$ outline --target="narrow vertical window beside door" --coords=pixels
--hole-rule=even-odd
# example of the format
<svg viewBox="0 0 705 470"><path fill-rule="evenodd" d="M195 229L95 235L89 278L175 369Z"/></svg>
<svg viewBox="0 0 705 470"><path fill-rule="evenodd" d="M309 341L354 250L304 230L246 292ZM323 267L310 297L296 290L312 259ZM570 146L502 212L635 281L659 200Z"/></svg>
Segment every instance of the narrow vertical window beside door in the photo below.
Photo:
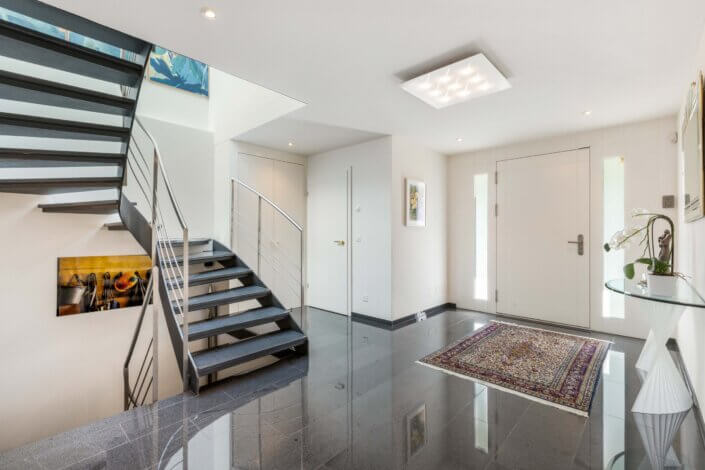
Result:
<svg viewBox="0 0 705 470"><path fill-rule="evenodd" d="M606 243L615 232L624 228L625 203L624 198L624 157L610 157L603 160L603 239ZM624 250L603 252L603 283L611 279L623 277ZM606 318L624 318L624 296L615 294L603 287L602 304L602 316Z"/></svg>
<svg viewBox="0 0 705 470"><path fill-rule="evenodd" d="M473 183L474 189L475 225L475 241L474 252L475 266L474 289L474 298L478 300L488 300L488 285L487 281L488 277L487 273L488 267L487 255L488 251L488 173L474 175Z"/></svg>

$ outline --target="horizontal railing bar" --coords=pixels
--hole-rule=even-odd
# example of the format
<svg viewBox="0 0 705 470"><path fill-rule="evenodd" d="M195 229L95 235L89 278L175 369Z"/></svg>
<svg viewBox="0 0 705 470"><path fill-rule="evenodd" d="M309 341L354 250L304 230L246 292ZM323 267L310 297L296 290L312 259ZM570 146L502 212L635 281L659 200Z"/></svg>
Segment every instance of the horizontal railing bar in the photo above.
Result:
<svg viewBox="0 0 705 470"><path fill-rule="evenodd" d="M303 228L290 216L284 211L276 204L265 196L253 188L238 179L232 178L231 180L237 183L261 198L276 210L282 215L301 232L303 232Z"/></svg>
<svg viewBox="0 0 705 470"><path fill-rule="evenodd" d="M172 187L168 177L164 169L164 166L158 146L156 141L149 131L144 126L138 116L135 115L135 120L153 143L157 160L158 160L159 172L164 180L168 195L173 206L182 229L187 228L187 224L180 208L173 193Z"/></svg>

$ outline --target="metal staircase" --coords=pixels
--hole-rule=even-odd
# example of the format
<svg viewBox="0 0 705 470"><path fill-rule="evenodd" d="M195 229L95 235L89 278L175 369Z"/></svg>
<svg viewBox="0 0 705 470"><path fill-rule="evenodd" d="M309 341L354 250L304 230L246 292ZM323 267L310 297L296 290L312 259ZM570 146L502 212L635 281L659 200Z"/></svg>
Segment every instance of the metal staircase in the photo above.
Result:
<svg viewBox="0 0 705 470"><path fill-rule="evenodd" d="M225 246L212 239L190 240L188 224L177 202L155 139L135 114L151 44L34 0L0 0L0 55L7 59L3 64L30 64L22 70L0 70L0 100L11 105L0 111L0 169L12 169L15 176L0 178L0 193L62 194L62 201L39 204L43 212L83 214L119 214L120 220L106 224L107 230L128 230L152 258L153 266L140 316L124 367L125 408L144 404L150 389L155 400L158 395L158 315L153 315L153 329L136 378L130 381L130 370L137 343L149 333L143 326L148 306L163 314L185 387L197 393L203 382L217 380L217 373L262 357L289 353L306 354L308 340L287 310L251 268ZM112 197L93 199L80 196L87 191L114 190ZM221 307L248 302L251 307L235 314ZM36 138L46 143L36 146Z"/></svg>

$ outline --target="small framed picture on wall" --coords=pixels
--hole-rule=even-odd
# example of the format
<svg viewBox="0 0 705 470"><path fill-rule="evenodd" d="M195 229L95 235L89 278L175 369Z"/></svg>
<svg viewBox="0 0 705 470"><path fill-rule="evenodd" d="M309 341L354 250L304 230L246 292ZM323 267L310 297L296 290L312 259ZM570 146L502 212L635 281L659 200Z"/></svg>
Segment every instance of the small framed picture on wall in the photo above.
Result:
<svg viewBox="0 0 705 470"><path fill-rule="evenodd" d="M425 202L426 192L425 183L421 181L408 178L406 180L405 202L406 214L406 226L425 227Z"/></svg>

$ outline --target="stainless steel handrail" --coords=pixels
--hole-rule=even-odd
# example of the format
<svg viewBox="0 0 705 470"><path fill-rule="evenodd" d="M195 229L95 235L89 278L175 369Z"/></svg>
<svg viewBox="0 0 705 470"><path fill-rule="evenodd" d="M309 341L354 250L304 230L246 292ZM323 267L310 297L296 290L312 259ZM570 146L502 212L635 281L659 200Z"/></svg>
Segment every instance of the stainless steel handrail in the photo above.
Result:
<svg viewBox="0 0 705 470"><path fill-rule="evenodd" d="M250 186L238 179L232 178L232 180L241 186L247 189L269 204L282 215L290 222L301 232L303 232L303 227L298 224L295 220L284 211L276 204L268 198Z"/></svg>
<svg viewBox="0 0 705 470"><path fill-rule="evenodd" d="M240 180L236 178L231 178L231 202L235 200L236 185L243 187L258 197L257 228L257 275L261 277L262 237L262 204L263 200L281 215L293 226L298 230L300 237L300 255L299 259L300 283L300 307L302 326L305 330L304 320L305 292L304 269L304 251L305 245L304 228L299 224L287 213L275 203L258 191ZM231 219L231 243L232 243L234 231L234 220ZM234 212L234 207L231 207L231 213Z"/></svg>
<svg viewBox="0 0 705 470"><path fill-rule="evenodd" d="M158 312L164 308L160 296L160 280L165 283L164 272L171 273L171 282L175 282L180 286L178 290L165 289L168 298L164 300L169 312L181 317L182 365L182 378L185 392L189 387L189 368L191 361L189 346L189 324L188 320L189 304L189 229L182 211L176 199L172 185L163 163L163 159L156 140L139 118L135 116L135 122L153 146L152 182L142 170L137 152L149 172L147 161L133 134L129 142L134 143L135 152L132 147L128 147L127 162L151 212L147 217L151 221L152 241L151 251L152 261L152 275L150 281L152 287L150 296L153 300L153 329L151 345L152 358L147 368L152 367L152 377L143 395L146 399L148 387L152 386L153 402L158 400L158 365L159 337ZM182 252L183 268L178 268L179 261L174 251L172 242L166 226L166 221L162 213L162 199L159 195L160 178L168 196L167 209L170 205L180 227L183 245ZM145 298L140 317L124 367L125 385L125 406L144 404L138 402L144 379L136 396L129 385L129 365L142 324L149 298ZM133 169L131 159L139 169L139 173ZM151 200L147 193L151 190Z"/></svg>
<svg viewBox="0 0 705 470"><path fill-rule="evenodd" d="M157 142L152 135L146 128L138 116L135 116L135 121L143 131L149 139L154 147L155 157L157 168L161 174L164 180L168 195L173 206L182 228L186 228L187 226L185 219L176 199L174 195L171 183L165 170Z"/></svg>

